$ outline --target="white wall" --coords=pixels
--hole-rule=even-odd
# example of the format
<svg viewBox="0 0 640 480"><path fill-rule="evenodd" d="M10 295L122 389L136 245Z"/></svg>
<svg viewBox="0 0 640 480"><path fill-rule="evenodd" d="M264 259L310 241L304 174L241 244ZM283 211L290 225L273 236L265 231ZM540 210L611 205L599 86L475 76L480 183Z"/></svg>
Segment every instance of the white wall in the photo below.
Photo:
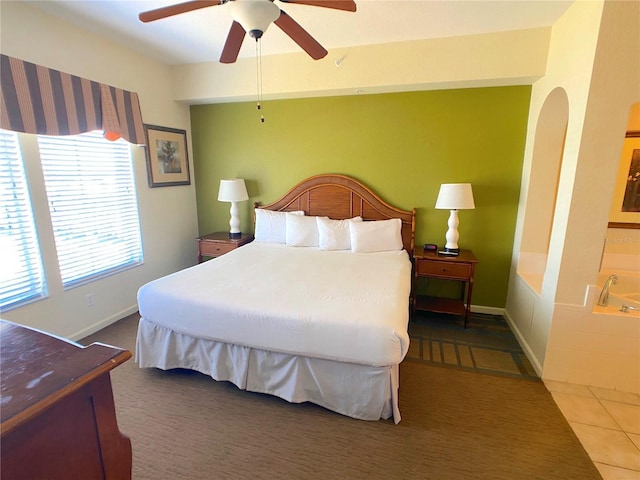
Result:
<svg viewBox="0 0 640 480"><path fill-rule="evenodd" d="M563 252L564 231L570 213L572 182L578 161L578 153L586 108L592 68L597 43L602 6L602 1L575 2L552 28L546 75L533 85L522 179L520 204L514 244L510 282L506 308L506 315L515 331L528 350L534 364L541 371L546 349L558 276L558 272ZM526 204L535 201L535 196L550 193L531 190L531 175L537 129L542 108L550 94L558 87L563 89L567 96L569 104L569 119L567 130L550 243L550 250L540 291L536 292L517 273L517 263L522 251Z"/></svg>
<svg viewBox="0 0 640 480"><path fill-rule="evenodd" d="M523 206L526 196L537 195L529 187L529 173L531 169L531 154L540 107L549 93L556 87L564 88L569 99L569 121L548 260L541 295L529 290L515 270L524 218L520 214L514 251L514 259L506 311L509 320L516 328L518 336L532 355L544 378L577 383L588 383L596 380L582 375L594 366L584 363L575 370L576 362L571 360L571 349L575 347L575 329L566 328L567 322L575 321L575 308L583 307L588 286L595 283L607 228L610 205L630 108L640 95L640 59L638 55L640 6L637 2L592 1L575 3L553 27L547 72L544 78L534 84L523 179ZM606 367L598 366L600 373L605 367L613 377L622 362L617 358ZM638 361L638 349L627 354L626 361ZM590 344L595 355L598 342ZM601 344L611 340L603 335ZM592 355L594 359L602 360L602 356ZM625 382L625 388L636 388ZM560 356L557 349L565 349Z"/></svg>
<svg viewBox="0 0 640 480"><path fill-rule="evenodd" d="M57 268L54 245L41 170L34 136L22 135L26 148L24 152L44 259L49 295L46 299L2 313L2 318L74 339L79 339L137 310L136 292L141 285L151 280L194 264L197 256L196 238L198 234L192 157L190 158L191 186L148 188L144 147L133 147L137 191L143 239L144 265L67 291L62 289ZM174 101L169 67L151 60L28 6L28 2L0 2L0 51L7 55L138 93L144 123L187 130L190 150L190 130L188 106ZM87 307L86 296L90 292L94 297L94 307Z"/></svg>

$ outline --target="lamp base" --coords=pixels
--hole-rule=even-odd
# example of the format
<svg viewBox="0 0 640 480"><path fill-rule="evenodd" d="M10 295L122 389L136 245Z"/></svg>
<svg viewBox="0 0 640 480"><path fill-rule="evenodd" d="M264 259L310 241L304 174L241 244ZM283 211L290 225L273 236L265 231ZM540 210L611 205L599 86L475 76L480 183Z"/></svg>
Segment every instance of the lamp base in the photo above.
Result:
<svg viewBox="0 0 640 480"><path fill-rule="evenodd" d="M241 238L241 232L230 232L229 234L229 238L233 239L237 239Z"/></svg>
<svg viewBox="0 0 640 480"><path fill-rule="evenodd" d="M458 248L450 248L444 247L444 249L439 251L438 253L443 255L454 256L458 256L460 251L460 249Z"/></svg>

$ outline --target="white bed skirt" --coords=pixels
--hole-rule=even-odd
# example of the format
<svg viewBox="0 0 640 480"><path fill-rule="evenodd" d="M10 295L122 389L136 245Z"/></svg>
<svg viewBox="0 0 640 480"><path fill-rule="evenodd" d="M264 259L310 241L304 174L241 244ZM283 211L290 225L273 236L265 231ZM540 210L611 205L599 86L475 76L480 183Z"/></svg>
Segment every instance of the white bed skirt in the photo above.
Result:
<svg viewBox="0 0 640 480"><path fill-rule="evenodd" d="M398 404L399 365L375 367L273 352L220 342L195 338L160 326L141 318L138 328L135 359L140 368L158 368L164 370L183 368L197 371L210 376L215 380L231 382L241 389L274 395L293 403L311 402L338 413L361 420L375 420L392 418L396 424L401 420Z"/></svg>

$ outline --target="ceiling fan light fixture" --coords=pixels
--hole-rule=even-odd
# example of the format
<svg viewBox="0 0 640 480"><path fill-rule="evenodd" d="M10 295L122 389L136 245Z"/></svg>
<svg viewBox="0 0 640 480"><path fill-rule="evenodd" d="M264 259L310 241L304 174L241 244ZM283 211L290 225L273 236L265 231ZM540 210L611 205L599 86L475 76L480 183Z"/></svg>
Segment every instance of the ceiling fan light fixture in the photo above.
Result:
<svg viewBox="0 0 640 480"><path fill-rule="evenodd" d="M240 24L249 35L257 40L261 37L271 23L278 19L280 15L280 9L273 3L269 0L235 0L231 6L231 15L234 20Z"/></svg>

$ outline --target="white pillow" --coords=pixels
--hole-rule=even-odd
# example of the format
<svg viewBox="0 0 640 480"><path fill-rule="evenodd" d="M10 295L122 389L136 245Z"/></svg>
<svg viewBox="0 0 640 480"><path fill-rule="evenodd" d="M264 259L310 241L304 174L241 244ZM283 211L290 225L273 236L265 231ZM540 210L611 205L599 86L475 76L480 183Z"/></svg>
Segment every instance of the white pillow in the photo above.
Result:
<svg viewBox="0 0 640 480"><path fill-rule="evenodd" d="M255 213L256 216L254 237L256 241L271 243L277 243L284 244L286 241L286 215L290 214L303 216L305 212L301 211L288 212L274 211L256 208Z"/></svg>
<svg viewBox="0 0 640 480"><path fill-rule="evenodd" d="M313 216L286 215L286 245L298 247L317 247L319 239L318 229L316 217Z"/></svg>
<svg viewBox="0 0 640 480"><path fill-rule="evenodd" d="M368 253L384 251L394 251L401 250L403 247L401 232L402 221L396 218L387 220L360 222L349 222L350 231L351 249L354 252Z"/></svg>
<svg viewBox="0 0 640 480"><path fill-rule="evenodd" d="M362 218L358 216L351 219L339 220L330 219L326 217L317 217L317 222L319 237L319 248L322 250L351 250L349 222L362 222Z"/></svg>

